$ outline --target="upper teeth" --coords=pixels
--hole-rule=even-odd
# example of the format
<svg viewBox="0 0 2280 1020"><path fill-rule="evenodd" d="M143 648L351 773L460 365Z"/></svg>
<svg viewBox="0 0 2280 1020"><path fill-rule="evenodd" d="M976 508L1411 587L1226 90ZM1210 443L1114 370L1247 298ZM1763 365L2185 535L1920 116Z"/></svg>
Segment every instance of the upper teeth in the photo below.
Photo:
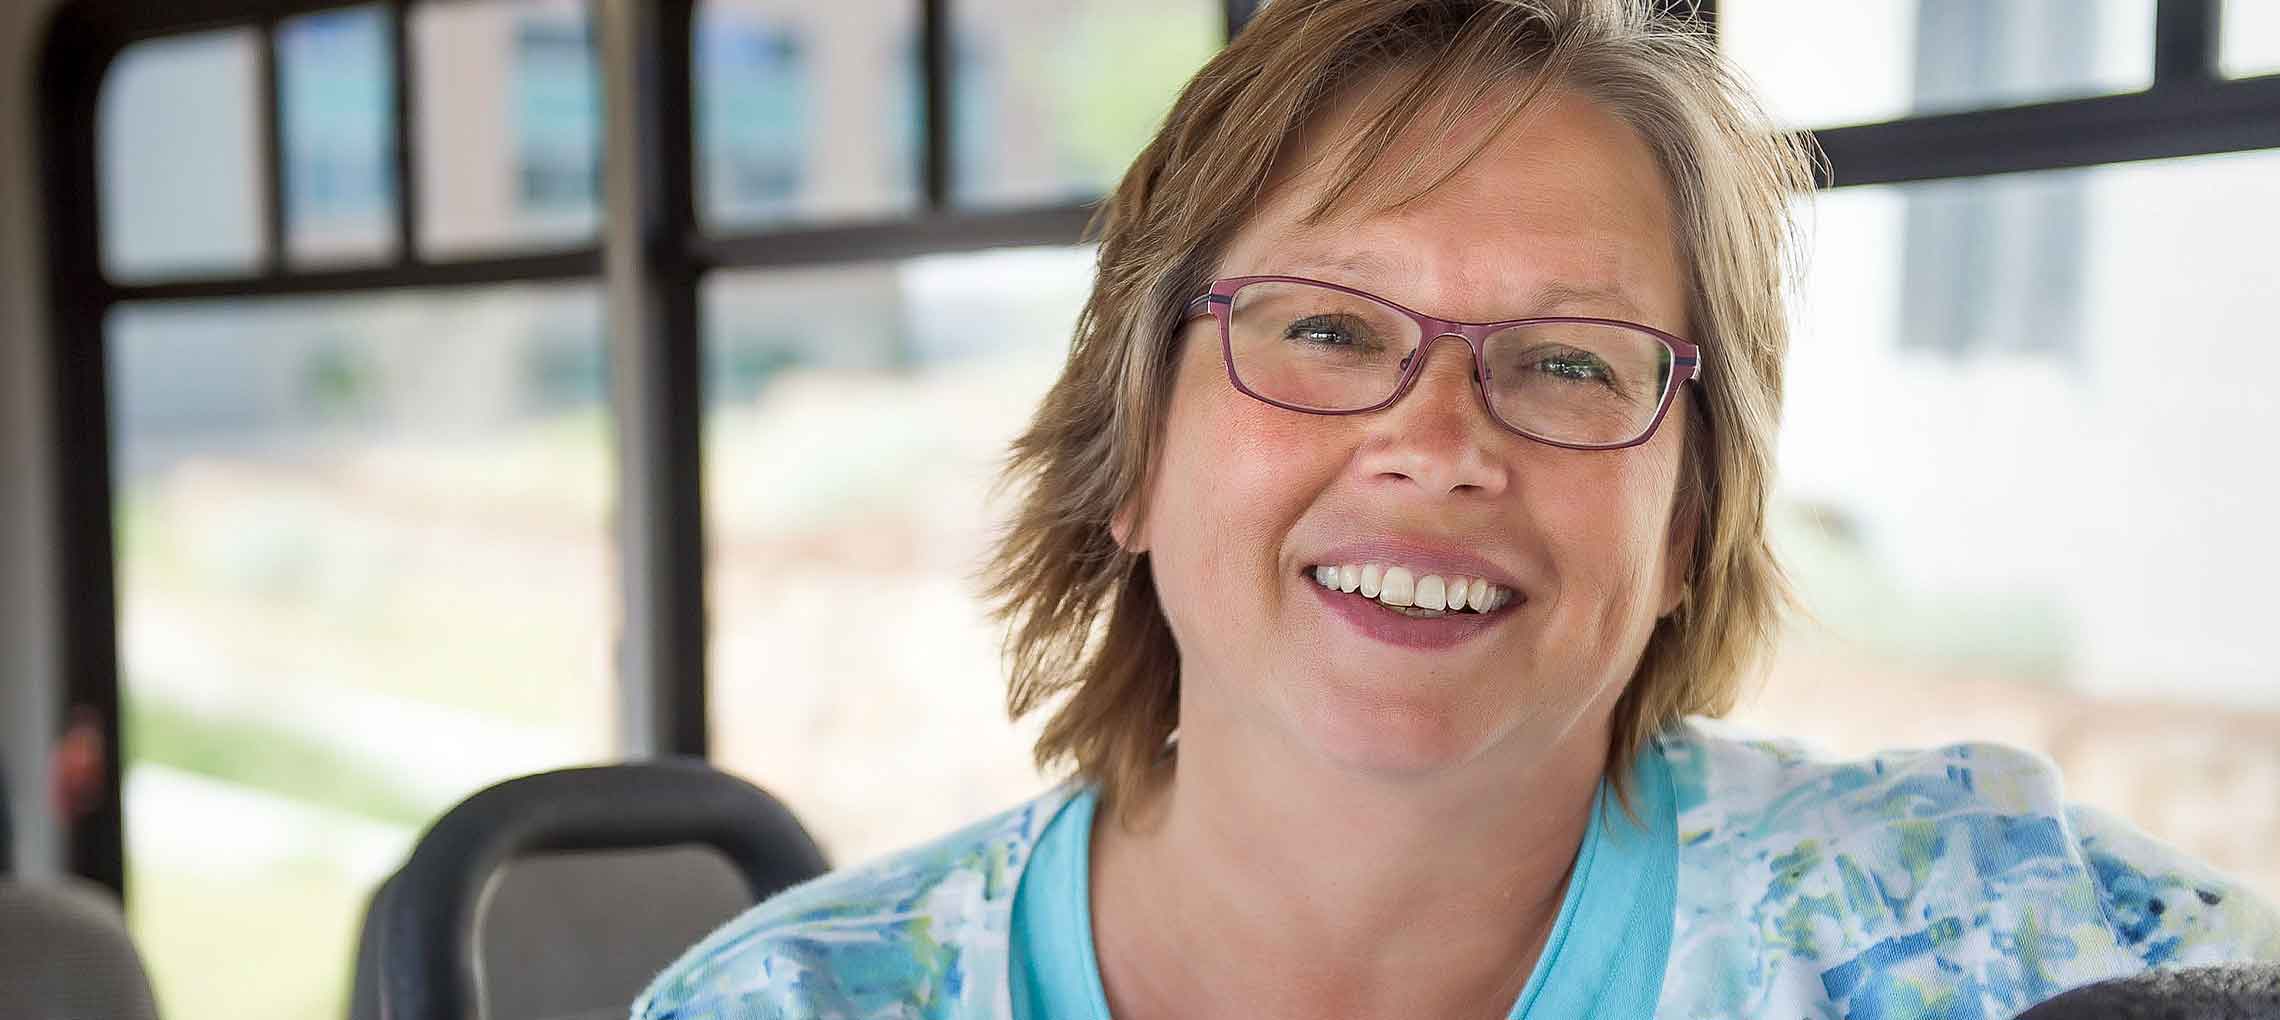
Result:
<svg viewBox="0 0 2280 1020"><path fill-rule="evenodd" d="M1477 578L1431 574L1419 575L1406 567L1367 563L1317 566L1313 571L1317 581L1327 588L1375 599L1388 606L1434 610L1488 612L1505 605L1513 595L1508 588Z"/></svg>

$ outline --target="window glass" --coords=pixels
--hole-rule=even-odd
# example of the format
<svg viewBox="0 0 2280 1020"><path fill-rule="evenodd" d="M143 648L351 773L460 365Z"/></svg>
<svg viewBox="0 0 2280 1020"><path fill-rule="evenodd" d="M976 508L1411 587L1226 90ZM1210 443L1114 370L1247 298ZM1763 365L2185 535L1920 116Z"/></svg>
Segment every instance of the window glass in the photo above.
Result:
<svg viewBox="0 0 2280 1020"><path fill-rule="evenodd" d="M2265 199L2280 171L2280 152L2270 151L1958 181L1838 190L1819 197L1811 280L1796 310L1780 454L1779 547L1819 626L1797 625L1766 692L1744 714L1845 751L1988 738L2047 752L2064 770L2070 796L2122 815L2275 895L2280 887L2280 667L2270 653L2270 584L2280 542L2267 511L2280 497L2269 448L2280 410L2259 370L2271 312L2268 239L2280 230L2280 207Z"/></svg>
<svg viewBox="0 0 2280 1020"><path fill-rule="evenodd" d="M781 221L878 217L913 211L920 202L921 188L912 145L921 113L913 99L901 41L915 38L918 9L914 3L862 5L816 4L793 0L709 0L695 11L694 56L699 211L707 226L718 228L748 227Z"/></svg>
<svg viewBox="0 0 2280 1020"><path fill-rule="evenodd" d="M396 215L393 69L390 62L389 14L367 6L281 20L276 35L288 258L296 263L384 258L394 253Z"/></svg>
<svg viewBox="0 0 2280 1020"><path fill-rule="evenodd" d="M589 20L580 0L451 0L420 4L412 9L419 195L419 245L424 252L451 255L511 248L556 247L591 242L599 221L601 106Z"/></svg>
<svg viewBox="0 0 2280 1020"><path fill-rule="evenodd" d="M130 921L167 1016L179 1020L292 1020L343 1015L359 918L374 884L401 864L418 832L452 804L497 779L606 757L612 742L615 557L606 530L612 478L599 293L567 285L298 300L121 306L108 323Z"/></svg>
<svg viewBox="0 0 2280 1020"><path fill-rule="evenodd" d="M2280 3L2273 0L2225 0L2221 15L2220 64L2224 73L2236 78L2280 72Z"/></svg>
<svg viewBox="0 0 2280 1020"><path fill-rule="evenodd" d="M955 76L953 182L957 200L978 205L1061 202L1097 198L1109 190L1163 119L1179 89L1224 41L1224 5L1206 0L1140 3L1129 0L961 0L951 5Z"/></svg>
<svg viewBox="0 0 2280 1020"><path fill-rule="evenodd" d="M99 100L98 123L102 264L106 275L121 281L180 275L249 273L257 269L265 253L265 218L260 195L259 132L256 114L259 36L248 28L163 38L134 44L120 53L107 75Z"/></svg>
<svg viewBox="0 0 2280 1020"><path fill-rule="evenodd" d="M838 863L851 863L939 834L1043 789L1029 758L1035 719L1016 727L1005 721L1001 629L989 621L974 576L1003 507L986 499L1006 450L1058 371L1091 275L1091 248L1052 248L935 257L831 269L724 274L709 281L704 294L706 397L705 438L712 732L715 759L785 798ZM851 640L881 619L892 619L893 640Z"/></svg>
<svg viewBox="0 0 2280 1020"><path fill-rule="evenodd" d="M2142 89L2152 82L2153 0L2016 0L1992 4L1979 0L1726 0L1718 5L1719 43L1757 85L1775 120L1786 127L1824 127Z"/></svg>

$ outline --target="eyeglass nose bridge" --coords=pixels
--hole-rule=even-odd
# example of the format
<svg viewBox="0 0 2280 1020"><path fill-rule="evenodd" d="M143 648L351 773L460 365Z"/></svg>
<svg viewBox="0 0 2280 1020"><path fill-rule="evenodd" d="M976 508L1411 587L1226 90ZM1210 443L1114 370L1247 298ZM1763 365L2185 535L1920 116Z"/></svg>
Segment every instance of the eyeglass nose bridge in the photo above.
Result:
<svg viewBox="0 0 2280 1020"><path fill-rule="evenodd" d="M1399 364L1400 379L1395 393L1387 405L1404 398L1422 372L1423 355L1443 339L1456 339L1466 347L1473 366L1471 374L1477 396L1493 419L1498 417L1489 405L1486 386L1489 381L1487 362L1481 350L1486 338L1484 331L1454 323L1434 322L1421 330L1426 334Z"/></svg>

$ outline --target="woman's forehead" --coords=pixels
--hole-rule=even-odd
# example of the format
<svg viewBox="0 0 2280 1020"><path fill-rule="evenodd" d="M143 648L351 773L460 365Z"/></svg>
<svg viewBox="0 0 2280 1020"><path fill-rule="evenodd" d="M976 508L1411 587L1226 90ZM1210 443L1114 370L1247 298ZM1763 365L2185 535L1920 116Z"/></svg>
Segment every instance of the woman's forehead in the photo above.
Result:
<svg viewBox="0 0 2280 1020"><path fill-rule="evenodd" d="M1652 152L1636 131L1597 104L1572 92L1547 91L1499 131L1494 103L1444 130L1407 130L1369 172L1420 177L1429 189L1402 184L1352 189L1359 199L1340 202L1320 217L1310 216L1339 181L1345 148L1354 144L1366 103L1332 109L1303 135L1287 176L1270 184L1264 199L1228 244L1219 275L1270 273L1309 276L1369 289L1460 275L1478 277L1464 282L1507 294L1529 314L1554 304L1665 322L1680 311L1681 253L1670 196ZM1477 156L1459 166L1454 161L1477 147ZM1393 205L1378 195L1411 200Z"/></svg>
<svg viewBox="0 0 2280 1020"><path fill-rule="evenodd" d="M1485 287L1500 294L1501 305L1481 313L1481 322L1544 315L1598 315L1652 323L1662 315L1641 292L1636 272L1629 271L1615 258L1594 263L1572 261L1560 266L1535 265L1529 273L1509 274L1492 265L1479 265ZM1414 299L1415 284L1432 273L1414 251L1332 243L1327 245L1285 247L1272 252L1272 274L1300 276L1367 290L1400 304ZM1419 310L1438 314L1455 310L1430 308Z"/></svg>
<svg viewBox="0 0 2280 1020"><path fill-rule="evenodd" d="M1339 212L1373 212L1486 177L1498 188L1533 177L1543 186L1557 187L1563 170L1604 187L1635 192L1635 197L1667 205L1669 185L1646 139L1610 106L1572 87L1523 75L1486 83L1450 83L1446 91L1420 98L1403 95L1418 72L1399 67L1372 71L1332 93L1288 138L1266 178L1269 199L1299 195L1317 199L1334 190L1342 191L1339 204L1328 207L1302 201L1302 215L1317 220ZM1358 165L1359 153L1375 141L1382 146L1370 163Z"/></svg>

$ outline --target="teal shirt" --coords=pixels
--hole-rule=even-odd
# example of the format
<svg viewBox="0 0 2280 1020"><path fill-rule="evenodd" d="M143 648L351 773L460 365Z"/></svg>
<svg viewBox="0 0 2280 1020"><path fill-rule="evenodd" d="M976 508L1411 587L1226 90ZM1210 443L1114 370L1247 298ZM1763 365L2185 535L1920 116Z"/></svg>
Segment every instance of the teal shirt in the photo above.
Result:
<svg viewBox="0 0 2280 1020"><path fill-rule="evenodd" d="M1658 748L1650 747L1637 764L1632 802L1636 820L1626 813L1603 781L1558 914L1539 961L1509 1013L1512 1020L1588 1017L1605 1020L1653 1017L1669 950L1676 874L1676 819L1670 775ZM1089 861L1096 792L1088 789L1075 796L1056 814L1037 843L1016 895L1011 922L1011 974L1015 1020L1110 1020L1092 937Z"/></svg>

